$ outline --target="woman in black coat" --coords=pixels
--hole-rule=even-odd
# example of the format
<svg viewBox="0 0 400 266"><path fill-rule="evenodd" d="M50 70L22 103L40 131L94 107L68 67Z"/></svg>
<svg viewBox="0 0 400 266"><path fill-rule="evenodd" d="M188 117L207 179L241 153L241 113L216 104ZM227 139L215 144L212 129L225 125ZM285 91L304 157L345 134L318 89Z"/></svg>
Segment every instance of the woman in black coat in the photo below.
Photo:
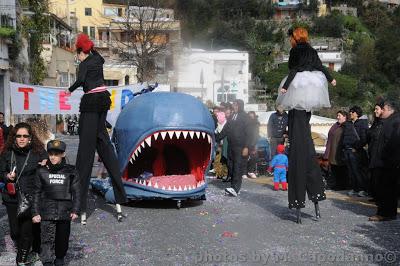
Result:
<svg viewBox="0 0 400 266"><path fill-rule="evenodd" d="M105 61L99 53L93 49L93 43L84 33L78 36L76 44L77 51L80 62L79 69L76 82L68 89L67 93L70 93L79 87L82 87L85 94L82 96L80 105L79 134L79 144L76 163L76 167L82 180L81 217L82 224L86 224L87 198L94 158L96 149L110 175L116 202L118 221L122 221L122 216L120 204L127 201L126 194L123 185L117 159L106 128L106 121L107 113L111 105L110 94L104 85L103 66Z"/></svg>
<svg viewBox="0 0 400 266"><path fill-rule="evenodd" d="M45 164L47 156L43 145L34 134L30 125L23 123L18 123L10 133L4 150L0 159L0 174L3 182L7 184L7 190L2 195L3 204L6 206L10 229L10 233L13 240L17 242L17 256L16 260L17 264L26 263L30 249L37 254L33 254L36 259L40 251L40 224L33 224L30 216L19 218L17 216L17 211L18 203L16 195L12 193L11 187L17 182L20 188L22 193L33 196L36 171L40 164Z"/></svg>
<svg viewBox="0 0 400 266"><path fill-rule="evenodd" d="M384 165L380 157L383 148L383 144L379 140L382 132L383 122L380 116L381 116L383 107L383 102L380 102L375 105L374 112L374 121L372 125L368 130L367 134L367 138L369 161L370 180L369 189L369 194L372 198L372 200L375 200L376 194L376 189L377 179L381 178L382 173L382 169Z"/></svg>

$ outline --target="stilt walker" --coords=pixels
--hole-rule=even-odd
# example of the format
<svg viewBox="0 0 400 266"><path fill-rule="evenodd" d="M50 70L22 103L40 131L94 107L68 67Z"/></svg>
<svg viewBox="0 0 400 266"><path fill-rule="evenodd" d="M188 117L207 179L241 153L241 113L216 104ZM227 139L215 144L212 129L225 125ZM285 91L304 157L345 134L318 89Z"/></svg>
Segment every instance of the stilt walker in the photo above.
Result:
<svg viewBox="0 0 400 266"><path fill-rule="evenodd" d="M117 220L121 221L123 216L120 204L127 201L126 194L123 185L116 155L108 134L106 128L106 121L107 113L111 105L110 94L104 85L103 66L104 60L100 54L93 49L93 42L84 34L80 34L77 39L76 43L77 55L80 62L79 69L76 82L65 92L70 93L79 87L83 88L84 94L81 99L80 108L79 131L79 144L76 165L81 181L82 188L81 201L81 223L86 225L87 198L94 158L96 149L110 175L116 202Z"/></svg>
<svg viewBox="0 0 400 266"><path fill-rule="evenodd" d="M281 83L277 104L282 106L289 111L288 132L289 130L289 163L288 174L289 190L288 194L289 208L296 208L297 223L301 223L301 208L305 208L305 194L307 193L310 200L314 202L316 215L317 220L320 218L320 214L318 202L322 200L326 199L321 172L316 160L316 154L315 149L311 135L311 128L309 123L311 116L311 111L317 110L324 107L330 107L328 88L328 80L335 87L336 82L322 64L315 49L312 48L308 42L308 33L306 29L302 28L297 28L294 30L289 30L289 35L292 48L290 52L289 63L289 74Z"/></svg>

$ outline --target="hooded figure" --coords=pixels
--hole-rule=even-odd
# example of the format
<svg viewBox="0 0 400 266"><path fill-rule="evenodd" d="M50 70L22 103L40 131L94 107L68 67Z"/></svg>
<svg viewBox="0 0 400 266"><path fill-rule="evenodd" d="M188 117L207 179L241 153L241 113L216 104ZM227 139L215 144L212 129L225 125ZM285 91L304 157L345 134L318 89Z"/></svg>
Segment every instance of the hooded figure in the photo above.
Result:
<svg viewBox="0 0 400 266"><path fill-rule="evenodd" d="M219 141L226 137L227 137L229 145L228 156L232 163L232 172L231 187L224 190L229 194L233 196L237 196L241 187L242 181L242 176L246 171L248 155L248 149L251 144L251 134L250 119L248 115L244 110L244 103L241 99L236 99L233 103L234 114L232 115L232 119L228 121L222 131L216 135L216 140Z"/></svg>

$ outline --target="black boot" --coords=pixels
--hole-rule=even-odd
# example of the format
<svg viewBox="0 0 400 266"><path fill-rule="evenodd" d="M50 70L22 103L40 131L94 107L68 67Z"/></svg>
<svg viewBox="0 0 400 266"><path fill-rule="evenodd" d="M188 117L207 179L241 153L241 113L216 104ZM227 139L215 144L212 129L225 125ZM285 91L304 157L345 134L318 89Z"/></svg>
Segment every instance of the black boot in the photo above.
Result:
<svg viewBox="0 0 400 266"><path fill-rule="evenodd" d="M321 218L319 206L318 202L314 202L315 209L316 219L320 219Z"/></svg>
<svg viewBox="0 0 400 266"><path fill-rule="evenodd" d="M301 224L302 224L301 217L301 210L302 209L298 208L296 210L296 219L297 217L296 223Z"/></svg>
<svg viewBox="0 0 400 266"><path fill-rule="evenodd" d="M65 262L64 264L64 258L56 258L54 262L54 266L64 266Z"/></svg>
<svg viewBox="0 0 400 266"><path fill-rule="evenodd" d="M16 257L17 263L17 265L28 265L31 263L27 262L27 260L29 252L29 250L27 249L19 249L17 253L17 259Z"/></svg>

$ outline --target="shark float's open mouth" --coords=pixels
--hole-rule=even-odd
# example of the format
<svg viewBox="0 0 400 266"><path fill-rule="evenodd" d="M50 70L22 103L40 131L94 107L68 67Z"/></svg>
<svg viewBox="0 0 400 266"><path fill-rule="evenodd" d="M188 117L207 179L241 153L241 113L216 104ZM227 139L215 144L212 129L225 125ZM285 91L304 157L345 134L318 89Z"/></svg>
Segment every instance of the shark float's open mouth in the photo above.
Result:
<svg viewBox="0 0 400 266"><path fill-rule="evenodd" d="M204 174L210 159L212 148L212 138L207 132L190 130L166 130L152 133L139 142L132 152L129 158L129 162L125 168L123 176L126 181L136 186L142 187L148 190L179 193L179 192L186 193L196 190L206 185Z"/></svg>

